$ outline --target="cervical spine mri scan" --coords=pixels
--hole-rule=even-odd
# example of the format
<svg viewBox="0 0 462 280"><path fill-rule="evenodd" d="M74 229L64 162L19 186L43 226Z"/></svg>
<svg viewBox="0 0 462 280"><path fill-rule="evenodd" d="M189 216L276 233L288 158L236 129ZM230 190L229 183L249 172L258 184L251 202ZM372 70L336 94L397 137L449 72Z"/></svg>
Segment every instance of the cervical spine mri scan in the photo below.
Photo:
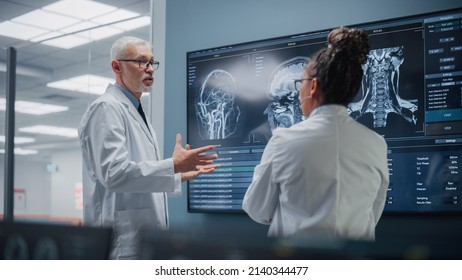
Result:
<svg viewBox="0 0 462 280"><path fill-rule="evenodd" d="M302 113L300 105L299 95L294 86L294 79L301 79L305 67L308 62L308 58L299 56L288 60L279 65L272 73L267 97L273 101L269 104L264 112L267 116L272 131L273 130L278 127L289 127L302 120Z"/></svg>
<svg viewBox="0 0 462 280"><path fill-rule="evenodd" d="M201 87L196 102L196 116L200 126L199 132L202 138L210 140L225 139L233 135L236 131L240 113L239 107L234 104L235 95L236 91L234 79L232 75L224 70L217 69L209 73Z"/></svg>
<svg viewBox="0 0 462 280"><path fill-rule="evenodd" d="M388 113L394 113L400 115L410 123L416 124L417 119L414 113L418 110L417 101L411 101L402 99L399 95L399 89L400 67L404 61L403 52L403 46L371 50L368 56L367 62L363 66L364 73L361 90L361 101L352 103L348 107L348 111L353 118L357 119L367 113L373 114L373 125L375 128L382 127L386 127Z"/></svg>

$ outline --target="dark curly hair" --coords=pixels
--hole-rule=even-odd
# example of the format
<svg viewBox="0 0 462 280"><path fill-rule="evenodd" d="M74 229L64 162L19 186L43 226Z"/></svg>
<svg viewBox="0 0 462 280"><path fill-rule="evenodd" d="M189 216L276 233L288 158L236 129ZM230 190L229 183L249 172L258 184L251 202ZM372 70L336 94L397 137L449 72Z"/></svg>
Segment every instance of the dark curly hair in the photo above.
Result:
<svg viewBox="0 0 462 280"><path fill-rule="evenodd" d="M323 104L340 104L346 106L352 101L360 87L363 74L362 64L366 62L370 48L367 35L363 30L342 27L334 29L330 32L327 39L328 43L327 47L317 52L309 63L311 70L310 76L318 78L324 96Z"/></svg>

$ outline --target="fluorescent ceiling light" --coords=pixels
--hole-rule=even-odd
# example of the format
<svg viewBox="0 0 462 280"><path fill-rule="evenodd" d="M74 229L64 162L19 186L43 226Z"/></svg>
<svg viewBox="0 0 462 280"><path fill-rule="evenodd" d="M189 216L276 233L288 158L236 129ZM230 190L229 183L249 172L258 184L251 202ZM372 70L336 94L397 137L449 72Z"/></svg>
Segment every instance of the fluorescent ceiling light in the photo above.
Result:
<svg viewBox="0 0 462 280"><path fill-rule="evenodd" d="M68 36L61 37L54 39L48 40L41 43L47 45L48 45L60 48L67 49L86 44L92 41L88 38L84 38L79 36L72 35L68 35Z"/></svg>
<svg viewBox="0 0 462 280"><path fill-rule="evenodd" d="M0 35L33 42L40 42L46 45L67 49L82 45L141 27L149 25L151 21L150 17L145 17L137 18L140 14L105 4L89 0L62 0L25 14L4 22L0 23ZM133 17L134 19L108 26L103 26L97 29L97 26L128 19ZM87 30L80 33L75 33L82 30Z"/></svg>
<svg viewBox="0 0 462 280"><path fill-rule="evenodd" d="M104 24L108 24L117 20L123 20L135 17L139 15L138 13L137 13L122 9L117 9L117 10L105 15L97 17L92 19L91 22L97 23L99 25Z"/></svg>
<svg viewBox="0 0 462 280"><path fill-rule="evenodd" d="M10 21L7 21L0 23L0 35L14 38L24 40L29 40L29 39L37 36L42 35L48 32L47 30L26 25L12 22Z"/></svg>
<svg viewBox="0 0 462 280"><path fill-rule="evenodd" d="M14 149L14 154L21 155L27 155L36 154L39 152L36 150L23 149L19 147ZM5 153L5 149L0 149L0 154L4 154Z"/></svg>
<svg viewBox="0 0 462 280"><path fill-rule="evenodd" d="M17 100L15 103L15 112L36 115L40 115L52 113L66 111L70 108L67 106L56 105L41 103L26 101L21 101ZM6 108L6 98L0 98L0 110L5 112Z"/></svg>
<svg viewBox="0 0 462 280"><path fill-rule="evenodd" d="M100 95L104 93L106 88L109 83L115 83L114 79L107 78L102 76L90 75L84 75L78 76L64 80L54 81L56 82L47 83L47 87L57 88L66 90L77 91L85 93L88 93Z"/></svg>
<svg viewBox="0 0 462 280"><path fill-rule="evenodd" d="M86 1L66 0L62 0L46 6L41 9L45 10L50 11L76 18L87 20L104 14L108 13L117 9L116 7L93 1Z"/></svg>
<svg viewBox="0 0 462 280"><path fill-rule="evenodd" d="M42 134L58 136L71 137L77 137L78 135L77 129L73 128L59 127L44 125L36 125L34 126L19 128L19 131L24 132Z"/></svg>
<svg viewBox="0 0 462 280"><path fill-rule="evenodd" d="M150 17L146 16L144 17L142 17L126 21L118 23L111 25L112 26L122 29L125 31L134 30L132 29L137 29L137 28L149 25L151 21Z"/></svg>
<svg viewBox="0 0 462 280"><path fill-rule="evenodd" d="M52 31L54 32L51 32L37 36L34 37L29 39L32 42L36 42L43 41L56 37L63 35L64 35L64 33L56 32Z"/></svg>
<svg viewBox="0 0 462 280"><path fill-rule="evenodd" d="M34 138L24 137L14 137L14 143L16 144L20 144L36 142ZM0 142L6 142L6 137L4 135L0 135Z"/></svg>
<svg viewBox="0 0 462 280"><path fill-rule="evenodd" d="M92 85L90 86L84 91L83 92L92 94L101 95L105 92L108 85L108 83L104 83L106 84L98 85ZM113 81L112 83L114 83Z"/></svg>
<svg viewBox="0 0 462 280"><path fill-rule="evenodd" d="M102 27L93 29L73 34L75 35L69 35L53 39L47 40L42 42L42 44L48 45L65 49L68 49L95 41L103 39L112 36L123 33L124 30L111 27L107 26ZM34 38L30 41L42 41Z"/></svg>
<svg viewBox="0 0 462 280"><path fill-rule="evenodd" d="M98 25L96 24L88 21L84 21L78 24L74 25L73 25L69 27L61 29L60 31L64 33L64 34L77 32L83 30L95 27Z"/></svg>
<svg viewBox="0 0 462 280"><path fill-rule="evenodd" d="M11 20L14 22L46 29L51 31L52 30L58 30L67 26L81 22L81 20L65 16L54 13L47 12L42 10L35 10L28 13L17 17Z"/></svg>
<svg viewBox="0 0 462 280"><path fill-rule="evenodd" d="M100 40L114 35L119 34L124 32L124 30L119 29L108 26L105 26L101 27L82 32L76 33L76 35L84 38L88 38L89 40L94 41ZM66 38L68 37L64 37L62 38Z"/></svg>

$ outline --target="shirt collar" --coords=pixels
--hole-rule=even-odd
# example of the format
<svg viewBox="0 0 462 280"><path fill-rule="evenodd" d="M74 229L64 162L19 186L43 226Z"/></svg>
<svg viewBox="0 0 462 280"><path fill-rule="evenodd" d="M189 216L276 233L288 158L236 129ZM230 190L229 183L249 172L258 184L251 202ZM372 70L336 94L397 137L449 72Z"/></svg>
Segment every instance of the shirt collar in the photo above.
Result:
<svg viewBox="0 0 462 280"><path fill-rule="evenodd" d="M337 114L348 114L347 109L345 106L336 104L330 104L326 105L322 105L314 109L309 116L310 117L315 116L313 115L327 114L325 113L330 114L334 113Z"/></svg>
<svg viewBox="0 0 462 280"><path fill-rule="evenodd" d="M127 97L135 107L136 108L138 108L140 101L136 99L137 98L126 89L120 85L116 83L115 84Z"/></svg>

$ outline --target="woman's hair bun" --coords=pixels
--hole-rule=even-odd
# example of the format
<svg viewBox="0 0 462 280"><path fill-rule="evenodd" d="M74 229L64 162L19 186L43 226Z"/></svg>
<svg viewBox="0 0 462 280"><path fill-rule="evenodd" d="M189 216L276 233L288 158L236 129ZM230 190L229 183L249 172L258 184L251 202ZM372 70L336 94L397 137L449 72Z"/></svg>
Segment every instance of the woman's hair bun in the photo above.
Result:
<svg viewBox="0 0 462 280"><path fill-rule="evenodd" d="M361 64L365 63L370 49L368 38L367 34L363 30L357 29L352 29L345 27L340 27L331 31L328 36L328 47L333 49L333 54L344 51L348 53L351 57L351 59L357 60Z"/></svg>

